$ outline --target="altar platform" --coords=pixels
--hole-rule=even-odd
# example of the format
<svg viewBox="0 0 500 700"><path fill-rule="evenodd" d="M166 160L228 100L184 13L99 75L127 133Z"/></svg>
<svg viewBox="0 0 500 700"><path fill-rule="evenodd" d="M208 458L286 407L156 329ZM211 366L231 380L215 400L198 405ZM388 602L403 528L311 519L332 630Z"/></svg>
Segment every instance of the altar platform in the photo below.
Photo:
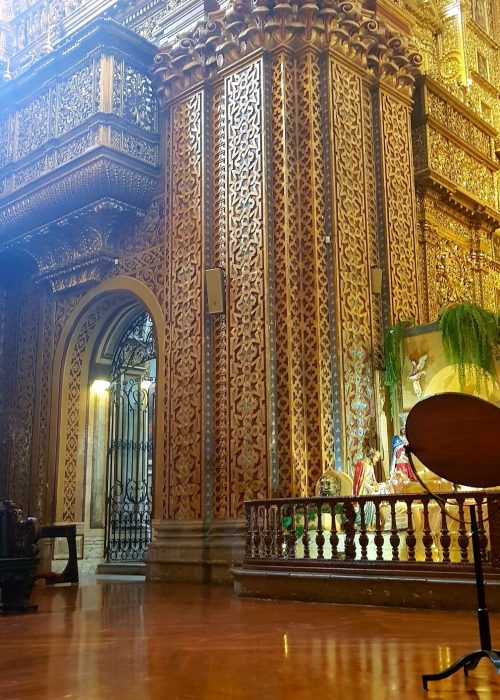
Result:
<svg viewBox="0 0 500 700"><path fill-rule="evenodd" d="M313 697L377 700L395 700L421 698L421 672L435 670L468 649L477 636L475 613L424 611L237 599L229 586L182 584L159 584L84 577L79 587L50 588L37 584L33 598L38 605L37 614L3 618L0 645L1 696L10 700L102 700L113 697L122 700L236 700L307 700ZM483 662L466 679L458 675L431 686L429 697L450 700L473 698L491 700L500 696L500 678ZM492 637L500 640L500 615L491 615Z"/></svg>

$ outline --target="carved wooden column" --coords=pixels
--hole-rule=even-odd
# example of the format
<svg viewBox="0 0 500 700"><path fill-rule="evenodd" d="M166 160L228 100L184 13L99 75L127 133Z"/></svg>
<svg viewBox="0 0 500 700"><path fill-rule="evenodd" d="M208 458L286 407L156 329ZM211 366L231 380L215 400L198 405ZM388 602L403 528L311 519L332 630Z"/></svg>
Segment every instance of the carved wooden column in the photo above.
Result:
<svg viewBox="0 0 500 700"><path fill-rule="evenodd" d="M421 220L418 225L419 239L419 272L418 279L421 285L419 291L422 302L422 323L430 323L437 319L441 302L438 298L436 283L437 252L438 234L435 228L428 224L425 220Z"/></svg>
<svg viewBox="0 0 500 700"><path fill-rule="evenodd" d="M333 276L335 283L333 297L338 349L338 362L341 387L341 411L343 419L343 436L344 468L348 470L356 459L360 458L369 446L375 446L375 408L374 365L381 350L381 313L379 297L374 296L371 284L371 268L380 266L377 243L376 201L372 119L368 74L350 60L333 52L328 59L327 78L330 127L332 225Z"/></svg>
<svg viewBox="0 0 500 700"><path fill-rule="evenodd" d="M317 52L305 51L296 57L284 51L273 58L272 74L274 262L276 330L278 459L280 467L280 494L310 495L318 478L325 469L333 465L333 421L332 376L327 249L327 226L325 208L325 154L323 144L321 101L321 64Z"/></svg>
<svg viewBox="0 0 500 700"><path fill-rule="evenodd" d="M214 319L213 387L213 517L241 517L243 500L250 498L267 498L270 487L270 373L269 346L270 338L268 269L269 243L266 122L265 113L265 75L267 68L263 58L256 58L253 62L226 75L222 83L215 86L213 93L213 166L216 179L213 188L214 218L213 233L215 264L223 268L226 275L226 316Z"/></svg>
<svg viewBox="0 0 500 700"><path fill-rule="evenodd" d="M416 324L421 320L417 279L417 247L415 195L411 141L411 97L405 87L395 88L393 77L382 77L374 91L374 107L378 145L378 173L381 201L380 220L383 247L386 259L386 270L384 288L386 306L387 324L413 319Z"/></svg>
<svg viewBox="0 0 500 700"><path fill-rule="evenodd" d="M204 311L203 184L203 93L199 91L171 105L167 117L170 160L166 165L170 186L168 232L170 243L170 261L167 273L170 279L170 295L167 301L166 323L167 331L166 395L169 406L167 417L166 440L167 489L168 494L167 517L198 520L202 517L203 432L203 325Z"/></svg>

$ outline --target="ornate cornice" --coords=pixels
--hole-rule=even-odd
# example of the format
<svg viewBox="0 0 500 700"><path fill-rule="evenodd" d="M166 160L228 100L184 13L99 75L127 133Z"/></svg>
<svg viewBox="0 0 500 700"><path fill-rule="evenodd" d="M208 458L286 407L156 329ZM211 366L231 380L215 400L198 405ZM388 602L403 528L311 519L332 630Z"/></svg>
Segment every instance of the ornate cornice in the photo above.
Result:
<svg viewBox="0 0 500 700"><path fill-rule="evenodd" d="M133 33L111 21L103 20L91 24L36 65L31 72L18 77L0 89L0 198L0 244L42 227L53 219L68 216L104 197L141 209L148 206L159 176L159 143L156 101L148 70L155 48Z"/></svg>
<svg viewBox="0 0 500 700"><path fill-rule="evenodd" d="M286 45L296 50L306 46L313 46L321 50L334 47L348 55L362 66L375 78L388 80L397 87L411 91L422 60L420 55L410 47L406 39L386 27L373 12L364 9L361 2L337 0L284 0L280 2L273 0L231 0L227 10L209 14L209 20L201 22L191 31L178 37L176 42L161 49L155 58L154 72L160 98L163 103L178 93L207 78L213 77L233 63L260 49L271 51Z"/></svg>
<svg viewBox="0 0 500 700"><path fill-rule="evenodd" d="M39 283L48 282L55 293L73 287L94 283L104 278L115 265L120 241L120 232L126 231L137 217L142 217L143 213L135 207L108 198L104 198L88 205L70 215L55 219L40 227L9 241L0 251L14 250L28 254L37 264L36 278Z"/></svg>

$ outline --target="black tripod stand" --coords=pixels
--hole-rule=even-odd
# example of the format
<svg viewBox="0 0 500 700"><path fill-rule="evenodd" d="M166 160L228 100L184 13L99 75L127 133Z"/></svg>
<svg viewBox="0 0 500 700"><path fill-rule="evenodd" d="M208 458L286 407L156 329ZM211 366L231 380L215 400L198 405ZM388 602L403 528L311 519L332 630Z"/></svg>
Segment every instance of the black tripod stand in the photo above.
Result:
<svg viewBox="0 0 500 700"><path fill-rule="evenodd" d="M497 444L500 431L500 408L491 403L470 395L459 393L445 393L432 396L418 402L409 413L406 422L406 434L408 442L406 450L410 463L418 481L421 481L413 463L412 454L436 474L453 483L482 488L497 487L500 468L499 451L494 451L478 464L477 456L480 444ZM424 674L422 678L425 691L429 681L446 678L462 668L466 677L469 671L475 668L483 657L489 658L500 674L500 652L492 650L488 611L486 607L485 592L475 505L470 506L472 539L478 607L478 620L481 648L462 657L446 669L436 674Z"/></svg>
<svg viewBox="0 0 500 700"><path fill-rule="evenodd" d="M423 674L422 678L424 690L428 690L428 681L433 680L439 680L448 677L463 667L465 676L478 665L481 658L486 657L490 659L495 666L497 673L500 673L500 652L492 649L488 610L486 604L484 582L476 515L475 505L471 505L470 510L472 542L478 605L478 623L481 648L463 656L443 671L433 674Z"/></svg>

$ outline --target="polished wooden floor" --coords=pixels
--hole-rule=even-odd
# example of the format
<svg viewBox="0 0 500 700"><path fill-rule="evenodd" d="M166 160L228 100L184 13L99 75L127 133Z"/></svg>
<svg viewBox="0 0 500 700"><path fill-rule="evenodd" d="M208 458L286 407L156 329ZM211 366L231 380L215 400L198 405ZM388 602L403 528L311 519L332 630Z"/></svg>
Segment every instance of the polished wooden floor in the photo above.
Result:
<svg viewBox="0 0 500 700"><path fill-rule="evenodd" d="M500 698L500 680L490 662L483 660L467 680L461 674L432 684L427 695L421 688L421 672L435 672L458 656L477 647L475 614L386 609L279 601L237 600L229 587L151 584L135 581L87 579L78 587L46 588L38 584L33 597L40 607L36 614L0 618L0 700L230 700L302 699L315 700L354 700ZM492 615L493 638L500 646L500 614Z"/></svg>

